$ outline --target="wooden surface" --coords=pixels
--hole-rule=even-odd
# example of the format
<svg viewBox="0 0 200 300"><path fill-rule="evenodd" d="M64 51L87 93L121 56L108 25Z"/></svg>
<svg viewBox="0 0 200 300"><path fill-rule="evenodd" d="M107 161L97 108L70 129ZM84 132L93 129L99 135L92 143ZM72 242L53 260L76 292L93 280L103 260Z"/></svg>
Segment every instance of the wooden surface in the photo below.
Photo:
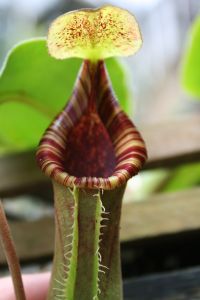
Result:
<svg viewBox="0 0 200 300"><path fill-rule="evenodd" d="M121 227L121 242L152 238L165 235L171 235L188 231L195 230L200 228L200 188L174 193L164 194L155 196L142 203L131 203L123 205ZM10 222L11 228L17 248L18 256L23 260L28 260L46 256L47 257L52 255L54 243L54 222L53 217L47 217L37 221L27 222L14 221ZM5 259L2 251L0 248L0 263L4 263Z"/></svg>
<svg viewBox="0 0 200 300"><path fill-rule="evenodd" d="M179 300L200 300L200 267L192 269L164 274L149 276L138 279L127 281L124 284L124 290L125 300Z"/></svg>
<svg viewBox="0 0 200 300"><path fill-rule="evenodd" d="M200 188L197 188L173 193L159 194L155 195L143 202L139 203L127 204L123 206L122 217L121 240L124 241L153 237L161 235L171 234L200 228Z"/></svg>
<svg viewBox="0 0 200 300"><path fill-rule="evenodd" d="M188 116L176 118L175 120L167 121L163 122L159 124L153 124L146 126L140 128L142 134L147 146L149 156L149 160L146 165L146 168L171 167L176 166L182 164L180 163L192 162L200 160L200 115L189 115Z"/></svg>
<svg viewBox="0 0 200 300"><path fill-rule="evenodd" d="M14 240L17 251L18 256L21 261L33 261L40 258L52 256L53 251L54 247L54 222L53 218L43 218L43 219L36 221L29 222L25 221L10 221L9 223ZM0 264L5 264L6 262L4 253L0 243Z"/></svg>
<svg viewBox="0 0 200 300"><path fill-rule="evenodd" d="M0 159L0 197L4 197L9 196L20 194L21 192L26 193L26 191L32 190L40 184L44 184L47 180L45 176L41 172L38 167L36 163L35 156L35 151L31 150L26 152L5 156Z"/></svg>
<svg viewBox="0 0 200 300"><path fill-rule="evenodd" d="M165 235L171 235L188 231L200 229L200 187L192 190L169 194L158 195L153 197L142 203L127 204L123 205L121 232L121 242L140 240L152 238ZM147 169L161 167L173 167L184 163L200 161L200 116L195 115L189 116L163 123L145 126L140 126L147 145L149 155L149 159L145 167ZM31 150L26 152L0 158L0 197L10 196L42 189L49 185L50 180L43 175L37 166L35 160L35 151ZM33 222L20 222L14 221L10 222L11 227L17 247L17 252L22 261L27 261L41 258L51 256L53 252L54 226L53 218L49 217ZM0 247L0 263L5 263L5 258Z"/></svg>
<svg viewBox="0 0 200 300"><path fill-rule="evenodd" d="M182 163L200 161L200 116L196 115L189 116L159 124L144 126L140 126L141 131L146 142L148 151L149 159L145 167L147 169L151 168L176 166ZM41 172L35 162L35 150L34 150L21 153L0 158L0 197L4 197L7 195L12 195L33 189L36 185L40 184L42 185L48 181L48 180Z"/></svg>

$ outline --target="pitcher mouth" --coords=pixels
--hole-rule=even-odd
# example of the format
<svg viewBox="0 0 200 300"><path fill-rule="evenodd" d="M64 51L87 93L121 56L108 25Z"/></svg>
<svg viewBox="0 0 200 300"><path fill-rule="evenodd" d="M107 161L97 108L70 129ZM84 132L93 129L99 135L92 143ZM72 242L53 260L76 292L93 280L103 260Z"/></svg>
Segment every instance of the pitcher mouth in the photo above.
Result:
<svg viewBox="0 0 200 300"><path fill-rule="evenodd" d="M75 186L80 188L101 189L109 190L120 186L126 183L128 179L137 174L142 167L147 157L146 147L140 134L132 122L121 109L113 93L103 61L93 64L88 61L84 61L70 101L60 114L56 118L46 131L40 143L37 153L37 160L43 172L54 180L62 185L73 188Z"/></svg>

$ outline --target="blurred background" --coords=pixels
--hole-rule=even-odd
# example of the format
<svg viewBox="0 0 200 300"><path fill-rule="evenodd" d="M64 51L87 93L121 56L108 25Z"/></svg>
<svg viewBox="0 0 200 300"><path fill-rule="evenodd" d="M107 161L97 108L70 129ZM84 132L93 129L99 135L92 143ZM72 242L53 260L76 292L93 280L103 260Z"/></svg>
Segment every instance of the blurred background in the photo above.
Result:
<svg viewBox="0 0 200 300"><path fill-rule="evenodd" d="M173 117L177 118L191 112L197 113L200 109L200 101L192 101L197 97L193 97L184 91L181 81L182 66L184 53L188 42L191 38L189 33L193 22L200 11L200 2L195 0L170 0L166 1L160 0L137 0L131 1L125 0L122 6L134 13L140 25L143 38L143 45L141 50L134 56L120 60L124 67L127 74L127 82L129 89L129 98L130 104L128 108L129 115L133 117L138 127L141 124L155 124L159 126L160 122L171 120ZM35 37L47 35L49 25L54 18L63 13L75 9L87 7L97 7L106 3L117 4L117 1L69 1L46 0L42 1L36 0L27 1L23 0L0 0L0 65L2 65L8 51L17 43L23 40ZM133 181L137 188L141 185L140 176ZM156 172L156 180L166 175L161 171L158 177ZM143 177L149 179L148 171ZM150 179L153 178L152 172L150 172ZM143 193L140 189L138 193ZM150 185L147 189L151 189Z"/></svg>
<svg viewBox="0 0 200 300"><path fill-rule="evenodd" d="M143 46L136 56L125 59L124 63L128 66L129 71L131 75L131 84L133 91L134 110L135 120L149 122L166 119L173 114L179 114L189 110L199 110L199 106L198 102L187 101L189 97L184 94L180 85L180 70L181 60L188 37L188 31L196 15L199 13L200 5L199 1L193 0L170 0L166 1L160 0L137 0L131 1L125 0L121 5L134 13L140 25L143 38ZM42 1L36 0L27 1L23 0L0 0L0 53L1 65L6 54L11 47L22 40L29 38L47 35L48 26L53 19L62 13L79 8L88 7L97 7L103 4L108 3L118 5L117 1L76 1L46 0Z"/></svg>
<svg viewBox="0 0 200 300"><path fill-rule="evenodd" d="M191 27L194 21L200 13L200 1L194 0L125 0L119 5L127 9L134 14L140 25L143 38L143 47L135 56L119 60L127 75L127 80L130 96L129 114L137 125L142 131L149 147L150 160L144 172L129 182L125 198L127 205L134 203L133 217L123 215L122 220L128 226L122 227L122 261L124 278L182 269L200 264L199 250L200 224L199 206L200 162L199 164L200 142L198 130L200 123L200 103L197 96L189 94L184 88L181 80L185 55L191 38ZM40 36L46 36L50 22L59 15L65 12L79 8L96 7L106 4L119 4L117 0L108 1L44 0L0 0L0 65L2 66L7 53L11 47L22 40ZM43 218L51 218L53 213L51 192L41 191L41 186L34 183L36 188L33 193L27 193L28 189L23 192L11 193L2 192L5 208L8 215L13 222L21 220L37 221ZM25 269L34 270L49 268L52 248L46 252L41 255L40 264L30 262L26 257L22 259ZM13 164L20 165L21 156L16 163L16 157L7 157L1 156L0 167L5 168ZM169 206L164 206L160 208L160 203L169 201ZM6 272L3 256L2 257L2 271ZM187 215L188 210L192 210L193 215ZM130 235L125 232L130 225ZM187 257L188 252L192 251L190 258ZM183 206L180 201L181 197L184 201ZM149 207L143 205L149 201ZM192 200L191 206L186 202ZM135 211L140 215L134 217Z"/></svg>

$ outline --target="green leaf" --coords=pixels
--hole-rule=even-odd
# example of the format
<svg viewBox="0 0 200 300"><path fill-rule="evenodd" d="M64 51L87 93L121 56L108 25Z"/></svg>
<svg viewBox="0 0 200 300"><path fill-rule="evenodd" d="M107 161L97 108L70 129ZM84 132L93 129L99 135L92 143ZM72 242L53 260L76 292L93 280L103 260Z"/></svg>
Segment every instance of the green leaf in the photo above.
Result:
<svg viewBox="0 0 200 300"><path fill-rule="evenodd" d="M183 59L182 80L183 87L192 95L200 99L200 15L195 21L192 27L191 31L190 40L187 47L185 55Z"/></svg>
<svg viewBox="0 0 200 300"><path fill-rule="evenodd" d="M181 166L173 171L172 175L166 185L164 186L163 191L168 192L176 191L184 189L186 189L199 185L200 181L200 164L198 163L194 163L190 164Z"/></svg>
<svg viewBox="0 0 200 300"><path fill-rule="evenodd" d="M36 39L21 43L12 49L8 56L0 76L0 127L2 128L0 132L0 153L7 151L25 150L36 146L42 134L52 120L63 107L70 96L82 61L78 59L57 60L49 56L46 45L46 39ZM129 95L125 72L121 64L115 59L109 59L107 62L108 70L117 96L123 108L129 109Z"/></svg>

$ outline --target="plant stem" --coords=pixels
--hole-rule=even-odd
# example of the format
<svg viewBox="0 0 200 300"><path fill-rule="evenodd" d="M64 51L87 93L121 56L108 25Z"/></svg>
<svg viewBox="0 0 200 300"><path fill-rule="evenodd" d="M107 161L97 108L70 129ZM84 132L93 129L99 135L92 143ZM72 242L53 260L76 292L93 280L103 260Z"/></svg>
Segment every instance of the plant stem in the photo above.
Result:
<svg viewBox="0 0 200 300"><path fill-rule="evenodd" d="M0 202L0 235L1 239L5 252L10 272L12 277L15 293L16 300L24 300L26 299L22 280L19 261L16 253L14 243L12 237L6 217L1 200Z"/></svg>

